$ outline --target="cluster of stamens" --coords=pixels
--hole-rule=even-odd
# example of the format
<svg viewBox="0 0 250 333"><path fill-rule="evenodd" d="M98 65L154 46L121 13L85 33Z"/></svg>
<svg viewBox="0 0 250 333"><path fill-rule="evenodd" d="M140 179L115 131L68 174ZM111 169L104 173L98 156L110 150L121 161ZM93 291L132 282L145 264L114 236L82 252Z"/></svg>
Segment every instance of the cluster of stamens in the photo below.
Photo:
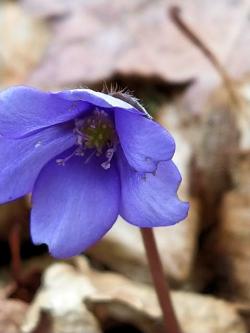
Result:
<svg viewBox="0 0 250 333"><path fill-rule="evenodd" d="M112 120L109 115L105 111L96 109L90 115L84 118L75 120L75 125L74 132L76 136L76 143L77 147L73 153L69 156L63 159L56 160L58 164L62 165L74 155L81 156L86 156L87 152L89 153L85 160L85 164L94 156L100 156L104 153L106 160L100 165L105 169L110 169L110 163L115 152L118 140L117 141L117 137Z"/></svg>

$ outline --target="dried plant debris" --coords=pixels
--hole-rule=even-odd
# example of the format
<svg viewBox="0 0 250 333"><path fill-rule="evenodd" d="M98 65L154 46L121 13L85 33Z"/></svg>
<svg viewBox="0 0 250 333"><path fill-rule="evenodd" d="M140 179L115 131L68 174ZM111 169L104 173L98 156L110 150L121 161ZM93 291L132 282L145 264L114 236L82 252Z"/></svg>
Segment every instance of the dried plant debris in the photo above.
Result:
<svg viewBox="0 0 250 333"><path fill-rule="evenodd" d="M11 202L0 206L0 240L8 240L11 230L15 224L19 224L20 225L21 233L22 236L27 238L28 236L28 230L27 223L29 219L29 210L28 205L26 199L18 199L16 200Z"/></svg>
<svg viewBox="0 0 250 333"><path fill-rule="evenodd" d="M117 222L106 236L98 243L87 251L89 255L98 262L119 272L126 276L139 281L146 282L150 282L150 275L148 271L147 263L139 229L127 223L119 217ZM160 251L163 255L162 260L166 274L170 278L172 286L183 285L188 281L192 268L195 250L198 227L197 202L193 200L189 216L185 222L170 228L156 228L155 234Z"/></svg>
<svg viewBox="0 0 250 333"><path fill-rule="evenodd" d="M101 332L96 317L101 327L105 330L113 325L117 327L122 324L137 328L140 332L151 333L159 332L161 325L161 312L154 291L150 286L134 282L118 274L99 272L90 268L86 260L82 257L77 257L74 266L63 263L53 264L45 273L43 283L27 315L22 331L26 333L31 332L38 325L42 312L46 312L52 320L51 333L68 332ZM211 297L181 292L173 292L172 295L175 307L184 333L227 333L246 333L245 327L241 319L230 304Z"/></svg>
<svg viewBox="0 0 250 333"><path fill-rule="evenodd" d="M239 246L245 258L237 254L239 250L235 248L232 256L231 247L238 232L247 238L247 223L243 222L248 211L247 207L249 187L249 163L248 159L250 146L250 115L249 92L249 79L247 78L239 82L232 82L234 91L237 98L237 105L231 101L227 90L223 87L216 90L208 101L201 118L201 125L197 132L198 136L194 137L195 159L194 168L197 176L193 178L193 184L192 189L201 203L201 212L202 230L200 238L200 254L202 258L202 263L206 265L213 276L209 284L216 284L215 290L220 293L222 290L228 294L229 290L235 295L239 295L238 288L234 282L238 281L242 286L245 274L229 282L228 276L235 276L235 269L240 274L241 269L235 266L235 257L241 257L243 266L248 265L247 258L247 242L239 241ZM233 223L238 228L232 227L232 222L225 222L228 220L232 221L235 212L238 217ZM230 234L232 241L224 242ZM218 232L218 228L222 228L222 233ZM233 193L227 194L228 190ZM234 287L230 286L233 282Z"/></svg>
<svg viewBox="0 0 250 333"><path fill-rule="evenodd" d="M0 299L0 333L20 333L21 325L28 308L27 304L18 300L2 299Z"/></svg>
<svg viewBox="0 0 250 333"><path fill-rule="evenodd" d="M48 34L44 24L39 20L33 18L22 9L19 3L1 1L0 6L0 87L4 87L9 85L23 82L36 65L40 62L43 53L46 47L48 38Z"/></svg>
<svg viewBox="0 0 250 333"><path fill-rule="evenodd" d="M210 1L206 0L198 3L192 0L185 1L161 0L151 2L147 0L138 0L130 2L123 0L111 3L107 0L84 1L80 0L68 1L57 1L22 0L25 9L34 16L49 20L51 31L51 41L44 60L30 76L29 83L49 87L74 85L79 83L90 84L107 79L117 73L124 75L139 75L143 77L159 77L168 82L186 82L192 79L198 79L195 89L191 89L192 101L191 108L195 108L207 96L207 92L219 82L219 78L209 63L200 53L195 46L191 45L174 25L168 14L169 6L180 4L183 14L194 30L199 32L200 37L207 43L233 75L239 77L248 71L250 67L248 54L249 34L245 33L249 28L248 14L250 9L249 1L234 1L222 0L211 5Z"/></svg>
<svg viewBox="0 0 250 333"><path fill-rule="evenodd" d="M241 109L235 110L236 117L237 121L237 125L239 130L240 135L239 142L239 150L241 151L245 151L249 153L250 147L250 79L249 75L243 78L240 82L236 82L235 85L235 89L241 103Z"/></svg>
<svg viewBox="0 0 250 333"><path fill-rule="evenodd" d="M210 228L212 224L217 224L219 221L218 211L222 197L225 192L233 187L232 171L236 162L238 154L249 151L250 147L250 115L249 92L249 78L237 82L231 80L230 84L234 98L230 95L230 92L226 86L219 87L211 94L205 105L202 113L200 117L200 125L192 139L194 150L194 161L193 166L197 177L194 177L192 189L193 193L202 201L203 209L202 215L203 225Z"/></svg>
<svg viewBox="0 0 250 333"><path fill-rule="evenodd" d="M250 186L250 151L245 151L237 154L237 159L232 172L233 183L234 187L224 195L220 209L220 223L218 228L214 232L214 237L209 240L208 247L213 242L214 254L217 258L215 268L216 276L219 287L219 293L225 297L239 301L250 302L250 279L249 281L250 267L249 263L250 257Z"/></svg>
<svg viewBox="0 0 250 333"><path fill-rule="evenodd" d="M86 308L83 303L84 298L95 291L94 287L86 276L79 273L78 269L66 264L61 263L53 265L46 270L42 285L30 308L25 322L22 329L22 332L33 332L33 330L41 324L42 316L49 318L51 333L76 333L80 332L93 333L101 333L96 318Z"/></svg>
<svg viewBox="0 0 250 333"><path fill-rule="evenodd" d="M220 289L227 297L246 301L250 301L250 280L249 282L250 267L249 263L250 257L250 209L250 189L246 192L241 191L241 188L236 188L230 192L224 197L221 209L221 222L217 244L216 248L220 257L220 262L227 268L227 272L221 272L217 266L217 271L221 278L221 284ZM227 279L229 275L231 279Z"/></svg>

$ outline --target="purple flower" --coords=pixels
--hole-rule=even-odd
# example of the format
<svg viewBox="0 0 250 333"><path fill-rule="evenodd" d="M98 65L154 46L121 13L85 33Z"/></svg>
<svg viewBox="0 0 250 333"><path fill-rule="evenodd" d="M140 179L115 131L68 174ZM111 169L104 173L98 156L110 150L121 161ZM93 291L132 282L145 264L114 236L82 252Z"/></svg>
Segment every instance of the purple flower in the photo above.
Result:
<svg viewBox="0 0 250 333"><path fill-rule="evenodd" d="M130 104L118 98L87 89L80 89L57 92L44 92L28 87L12 87L0 93L0 203L7 202L32 192L31 232L33 242L37 244L46 243L52 255L62 258L78 254L97 241L111 228L119 214L130 223L140 227L151 227L172 225L187 217L188 204L179 200L176 194L181 178L177 168L171 160L175 150L175 143L169 133L147 115L132 99Z"/></svg>

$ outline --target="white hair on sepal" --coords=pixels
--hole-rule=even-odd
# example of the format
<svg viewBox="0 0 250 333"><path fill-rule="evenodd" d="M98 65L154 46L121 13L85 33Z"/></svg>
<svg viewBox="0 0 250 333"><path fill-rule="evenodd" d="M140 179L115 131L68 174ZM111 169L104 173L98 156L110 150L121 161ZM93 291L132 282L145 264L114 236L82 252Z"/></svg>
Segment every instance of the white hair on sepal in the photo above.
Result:
<svg viewBox="0 0 250 333"><path fill-rule="evenodd" d="M120 88L119 87L117 83L114 86L112 83L109 90L105 82L105 88L110 96L117 98L131 105L135 108L143 113L147 118L152 119L154 119L152 117L146 110L141 103L139 99L134 96L132 91L127 88L126 87L122 89Z"/></svg>

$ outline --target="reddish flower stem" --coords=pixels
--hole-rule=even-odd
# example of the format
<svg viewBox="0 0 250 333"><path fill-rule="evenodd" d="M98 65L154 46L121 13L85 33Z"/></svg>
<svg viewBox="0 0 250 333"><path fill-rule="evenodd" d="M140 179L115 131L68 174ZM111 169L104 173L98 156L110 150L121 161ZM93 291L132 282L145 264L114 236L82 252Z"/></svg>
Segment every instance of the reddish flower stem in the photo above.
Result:
<svg viewBox="0 0 250 333"><path fill-rule="evenodd" d="M11 265L13 278L17 281L19 280L21 271L21 265L20 246L20 231L19 224L16 222L15 221L10 231L9 238L9 242L11 254Z"/></svg>
<svg viewBox="0 0 250 333"><path fill-rule="evenodd" d="M152 228L140 228L148 261L154 285L162 311L163 317L163 321L165 325L166 333L182 333L178 323L173 306L171 301L170 290L166 278L165 279L163 268L157 248Z"/></svg>

